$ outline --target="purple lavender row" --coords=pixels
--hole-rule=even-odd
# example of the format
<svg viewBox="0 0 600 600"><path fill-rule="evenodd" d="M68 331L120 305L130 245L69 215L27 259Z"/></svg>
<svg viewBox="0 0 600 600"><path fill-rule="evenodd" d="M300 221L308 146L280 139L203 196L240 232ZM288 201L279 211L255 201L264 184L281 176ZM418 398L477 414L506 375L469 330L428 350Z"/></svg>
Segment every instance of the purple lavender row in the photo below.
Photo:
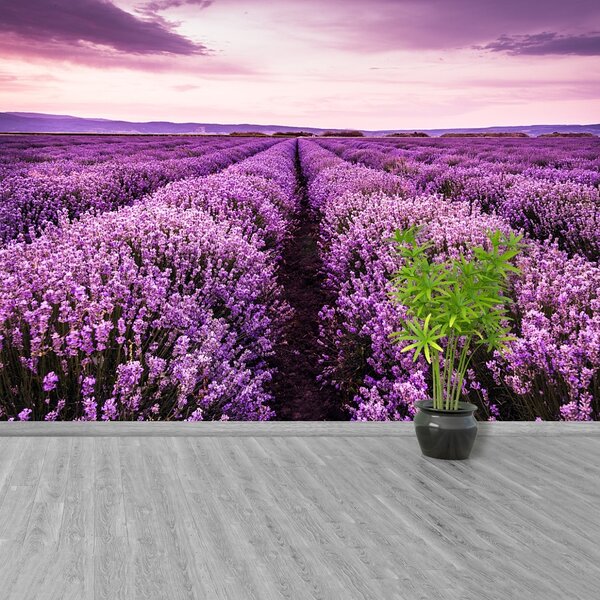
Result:
<svg viewBox="0 0 600 600"><path fill-rule="evenodd" d="M594 185L600 184L600 142L599 138L569 139L459 139L405 139L401 141L380 138L364 140L318 140L321 144L331 150L344 153L344 158L351 161L375 160L379 163L370 166L393 168L401 167L403 163L419 166L427 172L428 165L434 173L436 167L461 166L465 168L486 166L496 172L529 174L544 178L552 177L589 178L578 182Z"/></svg>
<svg viewBox="0 0 600 600"><path fill-rule="evenodd" d="M75 169L117 159L139 157L140 160L160 160L198 156L213 151L244 143L244 140L233 140L229 138L208 137L194 138L180 137L155 139L145 137L135 138L71 136L0 136L0 180L9 175L27 175L29 171L36 172L58 164L64 174Z"/></svg>
<svg viewBox="0 0 600 600"><path fill-rule="evenodd" d="M65 174L61 172L53 172L52 167L25 177L7 177L0 185L0 243L6 243L17 238L29 242L38 235L49 225L78 218L87 211L103 212L131 204L169 182L185 178L207 175L273 145L273 140L256 140L210 152L204 155L176 159L147 161L135 156L130 159L126 157L117 160L88 167Z"/></svg>
<svg viewBox="0 0 600 600"><path fill-rule="evenodd" d="M345 395L353 420L412 419L414 402L426 396L426 364L415 362L390 341L389 334L401 327L405 312L389 300L390 276L401 266L391 244L384 242L396 229L420 224L424 236L432 241L441 259L486 243L486 232L491 229L509 230L509 224L501 216L488 214L464 201L444 202L436 195L417 193L411 180L360 165L349 164L312 141L300 141L302 168L308 180L309 200L322 216L320 248L328 287L336 301L321 311L321 336L323 343L323 381L336 386ZM518 419L598 419L600 390L600 267L579 256L571 257L550 243L530 242L519 264L523 274L513 281L517 339L506 359L491 355L470 372L466 389L484 409L489 418Z"/></svg>
<svg viewBox="0 0 600 600"><path fill-rule="evenodd" d="M584 158L577 160L567 158L571 145L564 149L553 143L554 160L551 168L536 168L531 166L530 145L536 140L503 141L499 139L497 153L507 152L503 160L493 160L467 155L434 154L441 148L429 147L426 155L401 153L394 147L387 148L379 142L361 142L345 146L339 142L320 142L323 146L337 152L343 159L398 174L413 184L418 192L436 194L451 200L465 200L489 212L500 215L516 229L521 229L530 236L541 241L555 239L561 248L572 254L579 254L591 260L600 259L600 175L600 141L584 142L589 151L581 153L589 157L595 148L595 159L590 159L584 164L596 170L578 168Z"/></svg>
<svg viewBox="0 0 600 600"><path fill-rule="evenodd" d="M286 140L215 175L173 183L137 204L97 215L85 214L79 220L49 231L31 243L16 243L0 250L0 410L1 419L91 420L220 419L264 420L273 417L267 385L273 374L268 362L290 309L282 300L276 274L279 249L286 234L286 222L295 210L295 142Z"/></svg>

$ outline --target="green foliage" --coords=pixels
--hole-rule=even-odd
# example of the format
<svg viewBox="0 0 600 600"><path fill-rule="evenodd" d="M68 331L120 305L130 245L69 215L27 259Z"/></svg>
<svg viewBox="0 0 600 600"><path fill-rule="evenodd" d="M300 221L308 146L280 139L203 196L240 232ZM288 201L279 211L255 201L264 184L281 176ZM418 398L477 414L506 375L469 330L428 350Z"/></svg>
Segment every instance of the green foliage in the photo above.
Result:
<svg viewBox="0 0 600 600"><path fill-rule="evenodd" d="M274 137L314 137L315 135L314 133L303 131L283 131L279 132L275 132L271 135Z"/></svg>
<svg viewBox="0 0 600 600"><path fill-rule="evenodd" d="M464 255L442 262L433 262L430 258L432 243L417 241L418 228L396 231L392 240L403 260L403 265L392 277L392 299L407 308L408 314L404 330L392 333L392 338L399 343L407 343L402 352L413 351L413 361L423 355L432 368L434 409L457 410L465 375L472 357L478 349L484 348L488 351L503 350L507 342L513 339L510 335L507 287L509 273L519 273L513 262L521 248L521 237L513 234L506 236L499 231L489 232L490 248L477 247L472 250L473 256L468 260Z"/></svg>
<svg viewBox="0 0 600 600"><path fill-rule="evenodd" d="M364 133L360 131L356 130L344 130L340 131L326 131L320 134L323 137L364 137Z"/></svg>
<svg viewBox="0 0 600 600"><path fill-rule="evenodd" d="M263 132L257 131L250 131L242 132L235 131L228 134L231 137L267 137L267 134Z"/></svg>

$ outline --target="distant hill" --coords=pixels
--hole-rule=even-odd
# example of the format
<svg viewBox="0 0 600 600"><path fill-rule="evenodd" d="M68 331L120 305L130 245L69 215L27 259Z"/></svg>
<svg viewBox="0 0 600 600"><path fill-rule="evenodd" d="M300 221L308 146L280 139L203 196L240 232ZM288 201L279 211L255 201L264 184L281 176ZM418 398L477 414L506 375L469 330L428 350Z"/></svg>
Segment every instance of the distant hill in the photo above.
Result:
<svg viewBox="0 0 600 600"><path fill-rule="evenodd" d="M251 132L266 134L293 132L301 131L318 135L331 130L319 128L292 126L245 124L185 123L175 123L166 121L134 122L95 118L85 118L61 115L21 112L2 112L0 116L0 133L84 133L107 134L218 134L227 135L232 133ZM467 134L506 132L522 132L531 136L558 133L589 133L600 136L600 124L580 125L552 125L541 125L475 128L457 128L420 130L432 136L439 136L446 133L469 133ZM398 133L415 131L410 129L388 129L386 130L362 130L366 136L381 136Z"/></svg>
<svg viewBox="0 0 600 600"><path fill-rule="evenodd" d="M96 118L85 118L62 115L56 115L36 113L6 112L0 114L0 132L45 133L87 133L110 134L226 134L245 132L255 132L267 134L278 132L293 132L301 130L317 134L324 130L316 128L304 128L273 125L238 124L192 123L176 123L164 121L140 122L134 122Z"/></svg>

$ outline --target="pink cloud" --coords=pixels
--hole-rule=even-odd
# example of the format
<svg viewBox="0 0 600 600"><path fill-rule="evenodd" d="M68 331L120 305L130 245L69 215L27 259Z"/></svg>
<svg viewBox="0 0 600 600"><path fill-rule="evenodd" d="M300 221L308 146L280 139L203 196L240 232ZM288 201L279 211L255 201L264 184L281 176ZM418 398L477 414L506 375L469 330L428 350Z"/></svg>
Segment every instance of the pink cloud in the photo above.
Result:
<svg viewBox="0 0 600 600"><path fill-rule="evenodd" d="M104 49L136 55L153 55L157 54L180 55L206 54L207 48L202 44L191 40L175 32L164 19L140 18L105 0L14 0L0 0L0 32L30 44L35 49L38 44L42 47L50 44L56 47L62 45L66 54L70 48L78 48L84 45L93 46L100 52Z"/></svg>
<svg viewBox="0 0 600 600"><path fill-rule="evenodd" d="M513 55L541 56L546 55L567 55L596 56L600 55L600 33L596 32L584 35L562 35L550 32L542 32L544 33L511 36L503 35L493 42L486 44L482 49L498 52L503 52Z"/></svg>
<svg viewBox="0 0 600 600"><path fill-rule="evenodd" d="M212 4L214 0L150 0L139 7L140 12L148 12L153 13L162 11L187 5L193 5L204 9Z"/></svg>
<svg viewBox="0 0 600 600"><path fill-rule="evenodd" d="M520 35L551 31L558 37L568 32L568 36L588 34L600 28L600 4L595 0L546 0L542 2L530 2L519 0L333 0L324 3L319 0L282 0L277 4L295 12L297 19L303 18L302 25L322 33L324 44L365 52L408 49L435 50L468 48L476 44L490 43L502 36ZM220 0L227 2L239 2L239 0Z"/></svg>

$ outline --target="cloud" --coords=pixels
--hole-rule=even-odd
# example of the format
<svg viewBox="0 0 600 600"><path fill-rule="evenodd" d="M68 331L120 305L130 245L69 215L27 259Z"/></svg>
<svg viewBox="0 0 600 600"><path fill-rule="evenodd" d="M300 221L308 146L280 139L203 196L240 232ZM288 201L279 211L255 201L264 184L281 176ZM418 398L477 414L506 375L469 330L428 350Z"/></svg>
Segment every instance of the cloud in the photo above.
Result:
<svg viewBox="0 0 600 600"><path fill-rule="evenodd" d="M543 32L538 34L520 35L502 35L495 41L477 48L497 52L501 52L513 55L539 56L544 55L563 55L600 56L600 31L581 35L563 35L553 32Z"/></svg>
<svg viewBox="0 0 600 600"><path fill-rule="evenodd" d="M13 75L12 73L0 72L0 89L3 91L33 92L40 89L40 83L39 78L32 76ZM46 74L44 78L44 84L51 82L55 82L59 81L56 77Z"/></svg>
<svg viewBox="0 0 600 600"><path fill-rule="evenodd" d="M181 92L195 91L203 88L202 87L202 86L194 84L178 84L171 87L176 91Z"/></svg>
<svg viewBox="0 0 600 600"><path fill-rule="evenodd" d="M139 8L141 12L153 13L179 7L186 5L194 5L200 8L205 8L213 4L213 0L151 0Z"/></svg>
<svg viewBox="0 0 600 600"><path fill-rule="evenodd" d="M542 3L516 0L329 0L278 0L276 14L280 25L296 23L296 30L309 30L321 44L359 53L374 53L398 50L450 50L491 43L504 34L526 35L541 31L557 31L574 36L600 28L600 3L596 0L546 0ZM241 9L244 4L241 0L219 0L219 3L237 3Z"/></svg>
<svg viewBox="0 0 600 600"><path fill-rule="evenodd" d="M67 63L101 69L122 69L149 72L155 74L165 74L174 73L213 78L236 76L255 76L257 70L240 62L227 60L215 55L206 56L202 55L176 56L169 54L131 54L85 44L66 46L62 43L49 42L25 43L22 38L9 34L0 36L0 64L12 64L14 60L35 64L41 64L47 69Z"/></svg>
<svg viewBox="0 0 600 600"><path fill-rule="evenodd" d="M93 48L98 53L108 50L114 52L136 55L164 55L187 56L208 53L206 47L179 34L162 18L140 18L123 10L107 0L0 0L0 34L11 36L15 44L23 43L43 47L49 45L56 48L62 45L65 55L82 48ZM155 0L157 4L168 4L167 0Z"/></svg>

